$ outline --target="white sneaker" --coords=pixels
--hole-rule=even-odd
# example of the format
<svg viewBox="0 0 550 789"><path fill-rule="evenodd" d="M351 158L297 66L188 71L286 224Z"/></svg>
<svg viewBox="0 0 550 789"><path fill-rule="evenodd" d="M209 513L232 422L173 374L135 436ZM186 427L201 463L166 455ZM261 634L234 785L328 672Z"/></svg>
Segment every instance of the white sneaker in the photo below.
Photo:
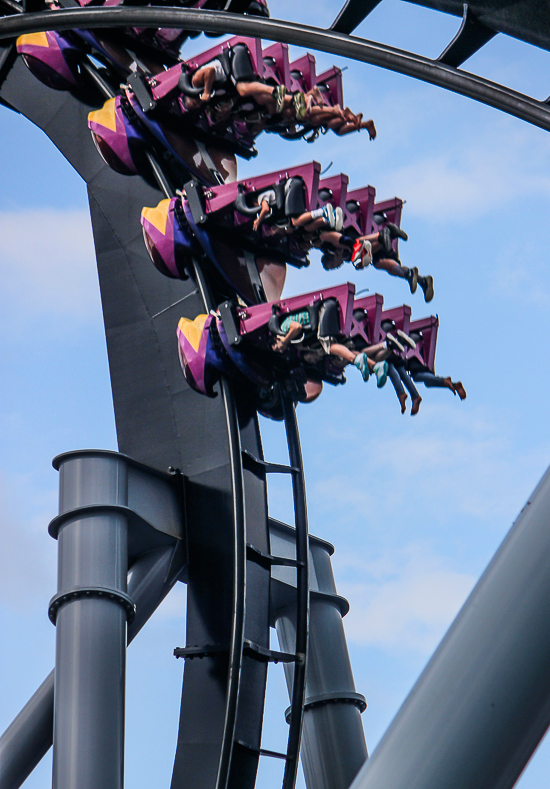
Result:
<svg viewBox="0 0 550 789"><path fill-rule="evenodd" d="M413 350L416 349L416 342L408 335L403 331L398 329L397 334L406 344L410 346Z"/></svg>
<svg viewBox="0 0 550 789"><path fill-rule="evenodd" d="M326 223L329 227L334 230L336 221L335 212L333 207L329 202L322 208L323 214L323 218Z"/></svg>

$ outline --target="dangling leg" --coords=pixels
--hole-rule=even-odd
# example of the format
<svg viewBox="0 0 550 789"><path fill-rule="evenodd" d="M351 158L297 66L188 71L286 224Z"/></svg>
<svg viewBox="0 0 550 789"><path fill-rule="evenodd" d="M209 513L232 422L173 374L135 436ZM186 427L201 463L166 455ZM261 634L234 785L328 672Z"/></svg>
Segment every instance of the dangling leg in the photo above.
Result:
<svg viewBox="0 0 550 789"><path fill-rule="evenodd" d="M398 372L396 368L392 363L388 363L388 376L391 381L401 406L401 413L404 414L406 410L406 401L408 396L406 394Z"/></svg>
<svg viewBox="0 0 550 789"><path fill-rule="evenodd" d="M411 395L412 401L411 416L416 415L418 412L422 399L403 365L398 366L398 373L401 380Z"/></svg>

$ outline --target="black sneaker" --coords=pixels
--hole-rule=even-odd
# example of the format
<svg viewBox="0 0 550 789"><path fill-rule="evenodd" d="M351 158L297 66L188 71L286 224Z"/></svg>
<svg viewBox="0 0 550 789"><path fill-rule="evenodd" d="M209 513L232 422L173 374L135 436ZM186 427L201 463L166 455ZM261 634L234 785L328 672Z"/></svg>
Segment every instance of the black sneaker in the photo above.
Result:
<svg viewBox="0 0 550 789"><path fill-rule="evenodd" d="M418 283L423 291L424 295L425 302L428 303L433 299L434 295L433 277L429 275L427 276L418 278Z"/></svg>
<svg viewBox="0 0 550 789"><path fill-rule="evenodd" d="M399 227L393 223L387 223L386 227L388 228L390 232L391 238L398 238L407 241L408 237L407 233Z"/></svg>

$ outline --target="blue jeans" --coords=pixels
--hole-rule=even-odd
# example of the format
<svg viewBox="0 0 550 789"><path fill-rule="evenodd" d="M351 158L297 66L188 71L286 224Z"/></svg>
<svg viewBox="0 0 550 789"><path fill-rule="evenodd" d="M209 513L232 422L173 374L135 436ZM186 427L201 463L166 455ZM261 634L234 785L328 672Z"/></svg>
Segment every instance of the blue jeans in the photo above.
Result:
<svg viewBox="0 0 550 789"><path fill-rule="evenodd" d="M412 377L415 382L419 382L423 383L427 387L441 387L446 388L447 384L443 378L436 375L429 370L412 373Z"/></svg>
<svg viewBox="0 0 550 789"><path fill-rule="evenodd" d="M410 394L413 400L419 397L419 394L404 366L405 365L395 365L392 363L388 362L388 376L390 379L398 397L405 393L404 387L406 387Z"/></svg>

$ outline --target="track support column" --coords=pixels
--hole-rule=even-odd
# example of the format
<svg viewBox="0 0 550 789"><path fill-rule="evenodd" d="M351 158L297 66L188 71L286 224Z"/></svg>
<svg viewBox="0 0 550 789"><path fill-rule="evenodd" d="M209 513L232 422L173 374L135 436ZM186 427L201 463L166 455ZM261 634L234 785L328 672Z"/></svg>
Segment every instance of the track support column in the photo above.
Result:
<svg viewBox="0 0 550 789"><path fill-rule="evenodd" d="M123 789L126 619L133 614L133 604L126 593L128 562L127 467L114 455L87 453L71 453L57 459L60 476L60 515L51 524L50 533L58 538L58 592L50 603L49 616L56 624L56 646L53 775L53 789Z"/></svg>

